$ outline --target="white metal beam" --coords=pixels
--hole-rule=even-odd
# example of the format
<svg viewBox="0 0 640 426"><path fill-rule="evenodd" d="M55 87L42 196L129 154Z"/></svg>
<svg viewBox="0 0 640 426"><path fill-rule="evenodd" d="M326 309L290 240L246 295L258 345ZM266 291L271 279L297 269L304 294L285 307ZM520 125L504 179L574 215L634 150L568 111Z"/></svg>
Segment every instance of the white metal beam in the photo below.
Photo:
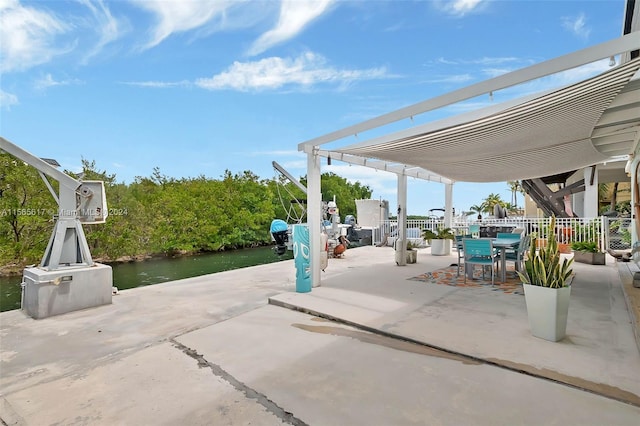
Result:
<svg viewBox="0 0 640 426"><path fill-rule="evenodd" d="M27 163L42 172L56 180L65 187L75 192L75 190L82 184L70 176L60 171L48 163L14 144L2 137L0 137L0 149ZM73 208L75 208L75 199Z"/></svg>
<svg viewBox="0 0 640 426"><path fill-rule="evenodd" d="M455 182L436 173L420 167L408 167L402 164L394 163L386 161L380 160L332 151L318 150L316 154L320 157L329 158L333 160L341 161L350 164L363 166L379 170L394 173L403 173L410 177L441 183L451 183Z"/></svg>

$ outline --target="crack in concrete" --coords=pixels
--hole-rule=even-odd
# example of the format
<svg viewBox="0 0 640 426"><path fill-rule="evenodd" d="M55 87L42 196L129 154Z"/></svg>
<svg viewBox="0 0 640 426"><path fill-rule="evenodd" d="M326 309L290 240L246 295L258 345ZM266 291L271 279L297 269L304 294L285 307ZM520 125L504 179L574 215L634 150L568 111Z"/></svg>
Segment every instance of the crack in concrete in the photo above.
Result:
<svg viewBox="0 0 640 426"><path fill-rule="evenodd" d="M209 368L213 374L228 382L234 388L244 394L247 398L252 399L261 405L268 411L284 422L296 426L308 426L307 423L296 417L292 413L285 410L265 395L246 385L227 372L220 366L209 361L202 355L197 353L198 352L170 338L172 344L188 356L196 360L200 368Z"/></svg>

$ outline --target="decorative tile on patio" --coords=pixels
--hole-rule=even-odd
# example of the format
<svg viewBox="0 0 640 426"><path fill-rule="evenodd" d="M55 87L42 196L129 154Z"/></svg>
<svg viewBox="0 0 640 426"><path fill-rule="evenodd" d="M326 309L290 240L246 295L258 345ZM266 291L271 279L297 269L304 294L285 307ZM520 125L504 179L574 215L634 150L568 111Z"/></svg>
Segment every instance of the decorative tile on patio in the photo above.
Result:
<svg viewBox="0 0 640 426"><path fill-rule="evenodd" d="M500 282L500 273L496 274L494 287L491 284L491 277L489 272L485 272L484 280L480 267L474 270L473 280L467 278L466 284L464 281L464 268L462 267L460 271L460 275L457 274L457 265L444 268L425 273L408 279L414 281L420 281L432 284L446 285L458 287L487 287L494 291L502 291L508 294L515 294L522 295L524 294L520 278L514 275L514 269L507 269L506 283Z"/></svg>

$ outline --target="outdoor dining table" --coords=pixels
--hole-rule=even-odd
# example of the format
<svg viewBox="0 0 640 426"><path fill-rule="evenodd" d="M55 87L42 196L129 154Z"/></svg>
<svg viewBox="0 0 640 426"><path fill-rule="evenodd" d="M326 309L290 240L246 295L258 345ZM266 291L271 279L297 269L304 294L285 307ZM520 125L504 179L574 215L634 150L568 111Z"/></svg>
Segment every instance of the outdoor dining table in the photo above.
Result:
<svg viewBox="0 0 640 426"><path fill-rule="evenodd" d="M507 249L513 249L517 248L520 243L521 239L509 238L491 238L492 242L494 248L500 248L500 255L501 281L504 283L506 280L506 253Z"/></svg>

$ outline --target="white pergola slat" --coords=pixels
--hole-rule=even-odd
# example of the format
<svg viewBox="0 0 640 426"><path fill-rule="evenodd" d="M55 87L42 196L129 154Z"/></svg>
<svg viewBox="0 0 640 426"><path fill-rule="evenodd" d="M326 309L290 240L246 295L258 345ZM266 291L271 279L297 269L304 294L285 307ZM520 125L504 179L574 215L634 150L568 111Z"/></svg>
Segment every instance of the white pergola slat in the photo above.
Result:
<svg viewBox="0 0 640 426"><path fill-rule="evenodd" d="M595 125L607 126L623 123L627 124L627 129L640 121L640 112L634 104L640 102L630 95L623 104L618 103L617 110L603 116L603 114L625 87L640 68L640 59L636 59L595 77L523 102L487 116L448 127L443 126L436 130L424 131L429 125L391 134L384 137L363 142L334 150L341 153L371 158L424 168L455 181L492 182L539 177L577 169L606 161L611 157L605 146L612 141L603 140L604 152L599 151L592 142L591 138ZM619 143L628 142L628 138L620 133L612 137Z"/></svg>

